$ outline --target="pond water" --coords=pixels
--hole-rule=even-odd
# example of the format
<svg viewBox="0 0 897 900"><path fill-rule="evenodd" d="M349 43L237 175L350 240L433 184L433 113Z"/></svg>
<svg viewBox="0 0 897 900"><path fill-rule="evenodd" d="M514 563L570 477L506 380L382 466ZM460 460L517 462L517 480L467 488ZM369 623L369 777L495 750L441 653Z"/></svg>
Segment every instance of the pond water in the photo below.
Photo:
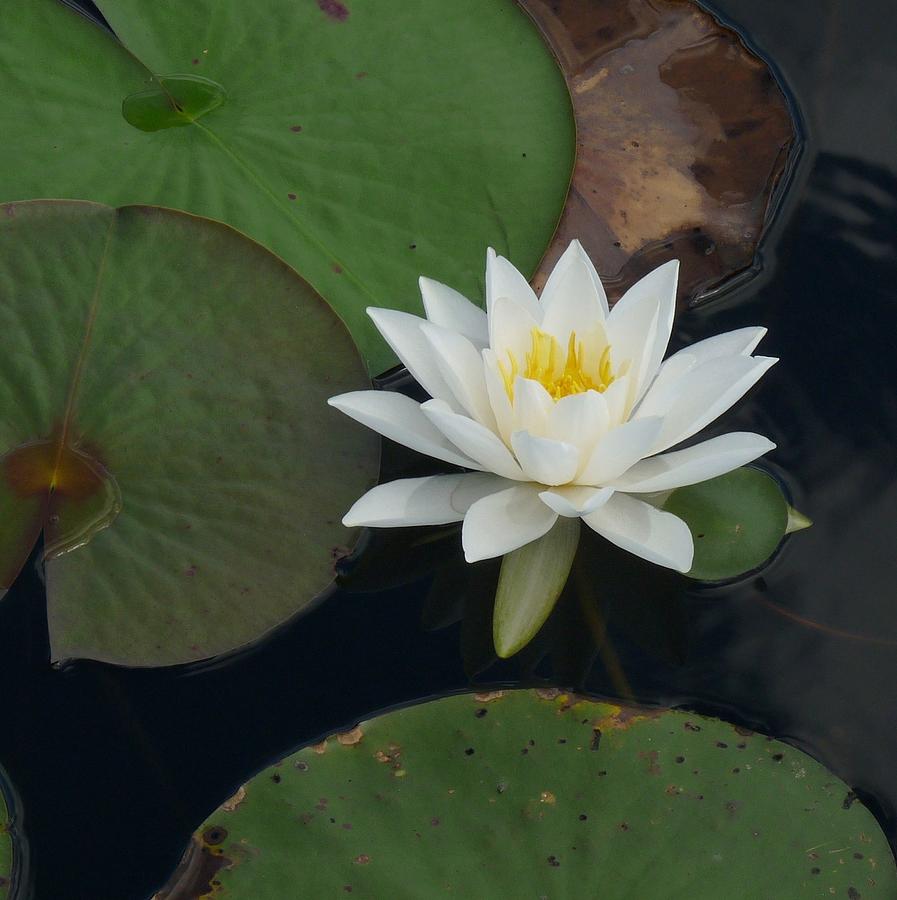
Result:
<svg viewBox="0 0 897 900"><path fill-rule="evenodd" d="M757 390L720 424L728 430L756 430L779 443L770 460L814 526L790 541L763 574L726 586L678 591L685 659L661 661L617 630L589 670L565 687L704 711L785 739L815 756L857 791L897 847L897 612L893 589L897 568L897 369L893 347L897 328L897 81L889 0L721 0L713 8L744 33L781 72L803 121L805 141L794 181L764 246L762 273L721 300L679 316L674 337L676 346L745 324L769 326L762 352L782 359ZM152 672L81 661L51 670L42 586L32 561L0 606L0 650L5 681L0 761L15 788L15 805L29 842L31 896L72 900L146 900L174 869L194 827L251 775L298 746L390 706L469 687L459 648L462 625L427 632L420 626L422 602L432 579L426 574L409 584L373 593L336 592L318 607L247 651L211 664ZM477 685L519 684L521 666L513 660L479 674ZM551 660L536 671L551 681L557 670Z"/></svg>

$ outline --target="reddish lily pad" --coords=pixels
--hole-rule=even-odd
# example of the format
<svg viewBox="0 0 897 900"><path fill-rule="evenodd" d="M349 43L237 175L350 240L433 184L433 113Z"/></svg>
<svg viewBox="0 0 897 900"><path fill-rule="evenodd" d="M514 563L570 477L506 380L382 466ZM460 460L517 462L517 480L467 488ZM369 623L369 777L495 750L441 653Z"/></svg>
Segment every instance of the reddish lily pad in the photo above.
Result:
<svg viewBox="0 0 897 900"><path fill-rule="evenodd" d="M688 301L714 290L733 275L752 266L776 187L797 134L783 93L766 63L749 50L739 36L691 0L521 0L559 59L571 92L578 134L576 163L570 193L557 232L534 281L540 286L571 239L578 237L595 263L613 300L643 274L671 258L680 259L679 301Z"/></svg>

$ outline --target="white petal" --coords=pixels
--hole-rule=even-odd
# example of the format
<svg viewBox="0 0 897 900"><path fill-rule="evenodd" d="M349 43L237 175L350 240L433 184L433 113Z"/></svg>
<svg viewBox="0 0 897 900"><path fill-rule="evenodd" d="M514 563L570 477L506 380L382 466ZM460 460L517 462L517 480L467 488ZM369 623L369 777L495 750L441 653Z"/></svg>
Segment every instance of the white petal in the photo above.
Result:
<svg viewBox="0 0 897 900"><path fill-rule="evenodd" d="M777 360L773 358L741 356L729 356L712 359L695 367L678 381L680 391L664 417L664 424L651 453L657 453L686 439L716 419L743 396Z"/></svg>
<svg viewBox="0 0 897 900"><path fill-rule="evenodd" d="M420 327L431 347L441 374L461 406L469 415L491 430L495 430L496 424L487 393L481 352L463 335L428 322L423 322Z"/></svg>
<svg viewBox="0 0 897 900"><path fill-rule="evenodd" d="M628 419L629 411L628 401L630 396L631 377L628 373L617 377L615 381L604 391L602 395L608 410L609 422L611 427L621 424Z"/></svg>
<svg viewBox="0 0 897 900"><path fill-rule="evenodd" d="M601 319L606 319L609 311L608 302L603 284L591 260L578 240L574 239L556 263L543 288L540 300L543 310L547 311L553 304L557 291L561 288L576 287L584 291L589 290L597 297L603 314Z"/></svg>
<svg viewBox="0 0 897 900"><path fill-rule="evenodd" d="M509 365L509 353L515 357L519 365L524 365L525 357L532 347L532 337L533 329L538 327L537 320L525 309L507 297L496 298L489 316L490 345L506 369Z"/></svg>
<svg viewBox="0 0 897 900"><path fill-rule="evenodd" d="M513 431L524 430L536 435L545 436L549 416L554 408L554 402L544 387L537 381L518 376L514 383L514 398L512 406L513 424Z"/></svg>
<svg viewBox="0 0 897 900"><path fill-rule="evenodd" d="M688 527L682 520L670 513L656 509L648 504L622 493L615 493L606 504L583 519L591 528L611 542L625 550L656 564L682 572L687 572L692 566L694 548L692 536Z"/></svg>
<svg viewBox="0 0 897 900"><path fill-rule="evenodd" d="M548 417L546 436L574 445L580 450L581 463L588 460L598 440L608 429L610 422L607 404L603 395L595 391L587 391L583 393L570 395L562 398L555 403Z"/></svg>
<svg viewBox="0 0 897 900"><path fill-rule="evenodd" d="M427 317L430 322L457 332L465 336L480 349L488 344L488 330L486 312L459 292L437 281L421 276L419 282L423 302Z"/></svg>
<svg viewBox="0 0 897 900"><path fill-rule="evenodd" d="M699 364L725 356L750 355L767 331L764 327L747 327L714 336L682 349L665 360L633 416L662 415L666 413L679 392L678 380Z"/></svg>
<svg viewBox="0 0 897 900"><path fill-rule="evenodd" d="M659 418L647 418L628 422L610 430L597 444L588 462L577 479L579 483L593 485L606 485L615 480L637 462L647 455L662 428L663 420Z"/></svg>
<svg viewBox="0 0 897 900"><path fill-rule="evenodd" d="M430 421L421 410L418 402L402 394L386 391L357 391L329 398L328 404L384 436L414 450L444 461L467 468L481 468L478 464L458 451Z"/></svg>
<svg viewBox="0 0 897 900"><path fill-rule="evenodd" d="M532 435L526 431L517 431L512 434L511 443L518 461L529 479L544 485L559 485L569 483L575 475L579 466L580 458L578 449L571 444Z"/></svg>
<svg viewBox="0 0 897 900"><path fill-rule="evenodd" d="M611 348L611 362L615 372L628 361L630 367L628 371L634 391L638 393L642 378L647 369L649 350L653 345L658 326L659 308L653 297L641 297L622 308L625 296L612 309L606 325L607 338Z"/></svg>
<svg viewBox="0 0 897 900"><path fill-rule="evenodd" d="M676 488L701 482L724 474L750 462L767 452L775 448L775 444L761 435L743 432L733 432L702 442L686 449L665 454L638 462L612 483L615 488L622 491L639 493L671 490Z"/></svg>
<svg viewBox="0 0 897 900"><path fill-rule="evenodd" d="M612 350L612 358L632 358L634 368L631 374L635 379L635 403L640 398L658 370L668 345L674 317L679 264L678 260L672 260L658 267L635 283L612 309L607 322L607 331ZM651 313L656 312L656 319Z"/></svg>
<svg viewBox="0 0 897 900"><path fill-rule="evenodd" d="M426 320L401 311L369 307L367 312L384 338L414 378L432 397L446 401L456 411L460 411L461 407L442 375L429 343L424 336L421 326Z"/></svg>
<svg viewBox="0 0 897 900"><path fill-rule="evenodd" d="M462 531L462 541L467 562L471 562L503 555L537 539L547 532L557 520L558 516L539 499L537 489L529 485L516 485L483 498L472 505L465 516Z"/></svg>
<svg viewBox="0 0 897 900"><path fill-rule="evenodd" d="M442 475L399 480L376 486L361 497L343 518L343 524L349 527L359 526L390 527L446 524L462 520L472 504L491 494L505 489L509 482L496 476L482 473L466 473L454 475Z"/></svg>
<svg viewBox="0 0 897 900"><path fill-rule="evenodd" d="M681 350L663 362L653 381L646 391L636 409L631 413L631 418L640 418L648 416L665 415L680 393L679 380L696 365L696 358Z"/></svg>
<svg viewBox="0 0 897 900"><path fill-rule="evenodd" d="M614 492L613 488L599 488L584 486L566 485L556 487L550 491L544 491L539 494L540 499L551 509L559 515L570 518L583 516L595 511L610 499Z"/></svg>
<svg viewBox="0 0 897 900"><path fill-rule="evenodd" d="M486 278L485 277L487 313L490 319L490 342L493 347L491 318L495 302L498 298L506 297L522 308L528 311L538 324L542 318L542 310L534 292L524 276L505 258L497 255L490 247L487 251Z"/></svg>
<svg viewBox="0 0 897 900"><path fill-rule="evenodd" d="M768 331L765 327L746 327L713 336L688 346L669 358L673 359L681 353L694 357L696 363L702 363L715 358L732 355L750 355Z"/></svg>
<svg viewBox="0 0 897 900"><path fill-rule="evenodd" d="M493 350L487 348L482 351L485 383L489 400L496 423L499 435L505 444L510 445L510 436L513 430L513 413L510 399L505 388L504 380L500 372L496 355Z"/></svg>
<svg viewBox="0 0 897 900"><path fill-rule="evenodd" d="M541 301L543 312L542 328L555 336L565 349L572 331L580 336L607 317L608 309L606 294L594 267L577 240L573 240L553 269L542 292Z"/></svg>
<svg viewBox="0 0 897 900"><path fill-rule="evenodd" d="M430 400L421 405L421 410L440 431L463 453L478 463L482 469L515 480L528 480L507 447L497 435L478 422L463 415L453 413L446 403L438 400Z"/></svg>

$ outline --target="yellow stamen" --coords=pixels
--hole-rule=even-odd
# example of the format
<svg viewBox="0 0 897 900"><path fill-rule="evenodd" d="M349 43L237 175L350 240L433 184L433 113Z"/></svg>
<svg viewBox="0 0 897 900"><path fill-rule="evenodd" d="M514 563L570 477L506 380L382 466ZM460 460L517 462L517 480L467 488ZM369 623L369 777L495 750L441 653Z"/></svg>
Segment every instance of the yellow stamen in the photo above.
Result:
<svg viewBox="0 0 897 900"><path fill-rule="evenodd" d="M577 341L575 331L570 335L566 355L562 355L560 344L554 336L534 327L531 333L531 348L525 358L525 366L522 372L514 354L508 351L508 362L499 361L499 368L509 400L514 401L514 382L518 374L539 382L555 401L567 396L593 390L603 393L616 379L612 368L609 345L605 347L594 371L587 372L583 344Z"/></svg>

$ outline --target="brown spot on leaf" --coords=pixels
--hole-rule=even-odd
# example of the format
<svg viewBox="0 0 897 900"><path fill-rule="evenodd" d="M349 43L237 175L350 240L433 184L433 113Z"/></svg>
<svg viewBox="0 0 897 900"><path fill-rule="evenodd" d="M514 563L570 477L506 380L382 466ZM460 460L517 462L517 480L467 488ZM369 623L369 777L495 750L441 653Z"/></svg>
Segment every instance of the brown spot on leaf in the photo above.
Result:
<svg viewBox="0 0 897 900"><path fill-rule="evenodd" d="M474 699L479 703L488 703L501 698L505 692L501 691L490 691L488 692L480 692L473 695Z"/></svg>
<svg viewBox="0 0 897 900"><path fill-rule="evenodd" d="M364 734L360 726L357 726L348 732L338 734L337 739L340 744L344 746L352 746L356 745L362 741Z"/></svg>
<svg viewBox="0 0 897 900"><path fill-rule="evenodd" d="M320 10L331 19L341 22L345 21L349 15L349 10L343 3L338 0L318 0L318 5Z"/></svg>
<svg viewBox="0 0 897 900"><path fill-rule="evenodd" d="M612 706L610 714L593 723L593 729L602 732L613 730L626 730L636 723L658 717L663 710L651 710L626 707Z"/></svg>
<svg viewBox="0 0 897 900"><path fill-rule="evenodd" d="M647 762L647 773L651 775L658 775L661 771L661 767L658 761L659 757L659 752L656 750L651 750L649 751L639 751L638 757Z"/></svg>
<svg viewBox="0 0 897 900"><path fill-rule="evenodd" d="M227 812L234 812L246 797L246 791L245 786L241 786L236 793L222 804L221 809Z"/></svg>
<svg viewBox="0 0 897 900"><path fill-rule="evenodd" d="M371 862L371 857L367 854L360 854L353 859L354 863L361 865L365 865Z"/></svg>
<svg viewBox="0 0 897 900"><path fill-rule="evenodd" d="M231 867L235 862L220 852L215 852L202 840L194 836L178 866L166 885L154 895L153 900L189 900L196 897L214 896L217 873L227 867ZM216 827L205 829L204 836ZM221 830L226 838L225 829Z"/></svg>
<svg viewBox="0 0 897 900"><path fill-rule="evenodd" d="M560 696L562 692L557 688L538 688L533 692L541 699L551 701Z"/></svg>

